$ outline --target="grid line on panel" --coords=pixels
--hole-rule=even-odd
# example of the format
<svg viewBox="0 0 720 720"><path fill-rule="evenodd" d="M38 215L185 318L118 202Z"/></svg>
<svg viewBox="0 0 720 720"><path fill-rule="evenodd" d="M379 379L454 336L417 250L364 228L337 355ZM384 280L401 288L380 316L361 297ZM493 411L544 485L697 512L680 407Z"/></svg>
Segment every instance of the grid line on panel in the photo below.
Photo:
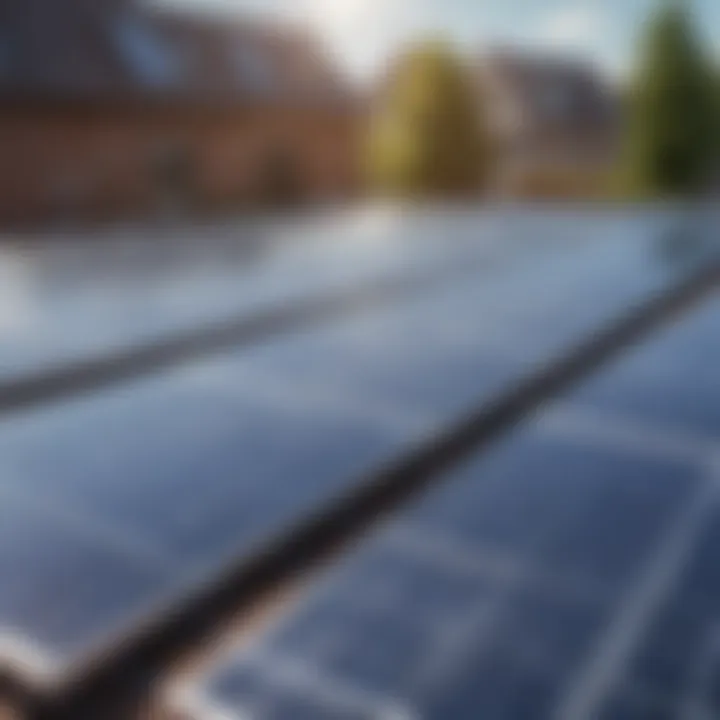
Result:
<svg viewBox="0 0 720 720"><path fill-rule="evenodd" d="M618 414L592 408L572 402L561 401L554 404L540 419L537 426L541 432L557 435L564 440L586 442L599 446L621 449L652 458L711 466L716 460L720 451L720 444L713 440L650 424Z"/></svg>
<svg viewBox="0 0 720 720"><path fill-rule="evenodd" d="M471 545L414 522L405 533L396 535L396 540L401 546L442 568L450 567L501 582L508 582L537 587L552 596L573 599L580 601L599 598L610 599L616 594L615 588L585 577L577 577L566 571L556 571L552 569L538 568L536 563L514 558L509 554L480 545Z"/></svg>
<svg viewBox="0 0 720 720"><path fill-rule="evenodd" d="M305 384L301 387L288 382L286 376L274 375L266 371L258 371L253 374L253 379L259 382L250 388L251 393L272 406L273 402L285 408L290 403L299 410L310 408L327 412L331 414L341 412L348 417L371 421L379 427L392 432L425 431L432 426L431 418L416 412L407 411L381 403L374 403L344 388L339 392L329 391L326 386L313 383Z"/></svg>
<svg viewBox="0 0 720 720"><path fill-rule="evenodd" d="M501 620L506 601L516 589L517 579L506 578L505 582L493 588L492 599L473 612L468 613L465 617L447 620L444 627L436 630L433 654L415 671L410 687L410 692L416 694L421 690L426 693L439 685L459 667L469 652L477 650L479 644L489 645L495 625Z"/></svg>
<svg viewBox="0 0 720 720"><path fill-rule="evenodd" d="M414 717L413 712L397 699L360 688L334 677L330 677L299 658L269 653L262 653L253 658L256 665L284 683L312 693L313 697L330 703L344 706L350 709L374 713L372 717L385 718L406 718L410 720Z"/></svg>
<svg viewBox="0 0 720 720"><path fill-rule="evenodd" d="M25 493L21 489L2 486L0 490L0 496L29 509L36 511L41 515L85 536L89 542L99 542L125 558L130 562L152 569L164 569L177 564L177 560L171 557L149 542L145 542L134 534L108 523L95 521L89 511L71 507L55 496L51 500L41 497L36 493Z"/></svg>
<svg viewBox="0 0 720 720"><path fill-rule="evenodd" d="M436 529L426 528L418 521L405 521L392 528L387 534L387 540L390 546L412 555L436 567L446 571L450 570L466 576L475 576L501 582L514 581L527 572L525 564L501 552L484 548L471 547L452 538L443 536Z"/></svg>
<svg viewBox="0 0 720 720"><path fill-rule="evenodd" d="M713 720L717 713L707 708L709 697L715 697L717 692L714 687L714 678L702 676L702 667L698 666L694 669L699 672L695 678L695 685L686 687L679 695L658 691L642 685L632 680L621 685L617 690L611 700L627 702L648 712L653 712L662 717L679 717L697 720Z"/></svg>
<svg viewBox="0 0 720 720"><path fill-rule="evenodd" d="M425 693L437 681L452 676L457 669L463 667L463 658L478 655L484 643L493 648L511 652L525 669L540 676L553 676L554 669L548 667L547 660L523 652L524 636L509 631L501 645L494 645L499 640L494 634L495 628L505 620L506 603L518 598L522 592L538 593L551 601L560 600L578 605L609 606L617 593L614 589L606 588L582 578L575 578L566 573L556 573L537 569L529 563L511 561L481 547L471 547L436 535L430 538L424 533L413 537L412 532L404 532L401 543L405 549L442 568L486 577L490 576L498 584L491 608L481 616L458 621L450 631L459 630L450 652L433 657L430 662L445 671L441 673L427 673L422 684ZM485 624L486 633L477 632L478 628L473 626L478 620Z"/></svg>
<svg viewBox="0 0 720 720"><path fill-rule="evenodd" d="M617 692L607 700L611 707L617 704L642 712L642 717L675 718L681 718L689 720L712 720L717 717L717 711L708 707L707 698L700 694L692 695L686 692L680 697L672 697L632 683L619 687ZM710 694L716 695L716 690Z"/></svg>
<svg viewBox="0 0 720 720"><path fill-rule="evenodd" d="M448 581L455 576L459 580L471 578L488 579L490 591L486 597L485 591L477 594L467 607L453 615L433 618L427 617L422 622L423 644L432 651L423 658L419 657L403 682L403 694L415 698L418 690L438 683L459 664L467 652L470 643L475 647L484 639L490 642L492 630L502 614L505 602L517 588L520 579L516 573L504 573L489 579L486 572L478 572L478 566L471 569L462 564L438 563L437 557L417 552L417 546L410 549L406 543L399 544L389 541L384 546L402 567L406 561L420 560L419 567L426 571L441 571ZM346 598L352 609L370 617L390 618L398 614L411 598L404 595L402 587L394 587L395 592L388 592L379 598L375 593L370 597L363 593ZM329 646L323 646L324 655L332 656L333 651L344 648L344 638L338 634ZM281 650L281 655L297 659L296 654ZM325 671L320 671L326 681L335 682ZM440 583L444 582L441 577L435 579Z"/></svg>
<svg viewBox="0 0 720 720"><path fill-rule="evenodd" d="M202 697L189 696L183 698L178 703L180 716L174 719L171 715L171 720L254 720L244 714L225 708Z"/></svg>
<svg viewBox="0 0 720 720"><path fill-rule="evenodd" d="M705 638L697 658L691 665L691 671L690 682L681 697L681 705L687 716L712 720L717 712L710 709L712 701L717 702L717 671L720 660L720 625L717 618L711 628L711 632Z"/></svg>
<svg viewBox="0 0 720 720"><path fill-rule="evenodd" d="M720 477L715 473L708 472L705 480L687 502L675 521L658 543L656 551L621 600L618 611L589 661L583 669L577 681L564 699L558 714L559 720L575 720L579 718L593 717L603 700L620 682L620 675L631 660L633 654L643 639L663 601L677 580L717 505L720 488Z"/></svg>

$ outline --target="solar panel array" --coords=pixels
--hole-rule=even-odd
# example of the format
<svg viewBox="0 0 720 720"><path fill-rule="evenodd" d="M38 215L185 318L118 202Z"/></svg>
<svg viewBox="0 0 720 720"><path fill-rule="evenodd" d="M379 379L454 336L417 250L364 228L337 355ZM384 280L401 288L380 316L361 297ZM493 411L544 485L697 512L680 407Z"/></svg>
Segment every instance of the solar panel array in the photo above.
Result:
<svg viewBox="0 0 720 720"><path fill-rule="evenodd" d="M623 282L645 282L650 268L633 277L645 256L653 256L656 272L663 264L657 234L658 219L625 212L598 220L559 213L525 212L514 210L482 213L340 213L239 227L236 223L144 234L132 229L118 229L106 237L78 240L61 234L35 246L2 248L0 259L0 379L11 380L49 370L61 363L76 362L231 319L250 317L318 297L336 298L355 288L374 290L376 286L419 274L452 284L454 274L494 272L494 265L512 263L517 255L547 255L552 248L562 266L561 248L599 253L606 244L604 263L615 262L615 272L624 273Z"/></svg>
<svg viewBox="0 0 720 720"><path fill-rule="evenodd" d="M369 214L348 213L294 220L195 227L183 231L173 228L150 233L120 228L105 236L80 239L61 234L36 245L3 247L0 257L0 378L11 379L51 369L59 363L74 362L231 318L248 317L314 296L329 296L381 280L399 279L411 273L433 270L439 275L499 254L498 237L509 231L517 248L530 246L526 237L506 226L519 223L494 215L453 223L453 241L448 246L434 231L442 218L424 217L410 221L389 213ZM542 243L567 242L560 232Z"/></svg>
<svg viewBox="0 0 720 720"><path fill-rule="evenodd" d="M653 218L620 213L593 225L593 215L520 214L516 216L419 215L363 229L337 246L338 221L329 222L326 237L295 246L262 242L260 262L225 266L222 259L235 245L223 235L204 269L193 250L163 283L151 268L146 286L122 279L107 293L90 284L58 304L39 293L39 320L20 315L20 330L0 345L1 370L9 383L102 353L228 318L248 316L320 296L333 303L351 283L372 297L379 283L397 284L422 275L433 281L412 285L381 304L368 304L265 337L66 400L2 415L0 427L0 653L8 665L61 679L147 618L154 617L372 473L428 444L443 429L507 391L691 274L694 267L666 255ZM255 717L439 717L476 717L482 698L470 687L487 684L488 717L520 717L524 707L566 706L569 718L597 701L610 681L593 688L594 671L580 662L613 625L647 571L648 559L684 521L699 530L703 523L690 512L712 492L707 460L716 408L700 379L712 377L718 314L712 307L591 380L531 426L470 463L431 498L410 510L339 568L316 598L250 653L213 672L199 693L204 714L212 705ZM655 691L639 682L617 692L620 703L657 702ZM704 357L686 377L693 342ZM604 523L610 517L618 529L608 536ZM55 323L68 334L43 332ZM706 399L699 410L687 397ZM659 387L664 406L653 405Z"/></svg>
<svg viewBox="0 0 720 720"><path fill-rule="evenodd" d="M215 664L197 687L179 694L181 705L203 720L216 717L261 720L316 718L540 720L544 718L581 719L712 718L720 711L718 693L720 580L719 427L720 363L720 297L716 297L656 337L629 351L564 397L552 402L507 438L448 475L436 489L391 520L326 573L271 629Z"/></svg>

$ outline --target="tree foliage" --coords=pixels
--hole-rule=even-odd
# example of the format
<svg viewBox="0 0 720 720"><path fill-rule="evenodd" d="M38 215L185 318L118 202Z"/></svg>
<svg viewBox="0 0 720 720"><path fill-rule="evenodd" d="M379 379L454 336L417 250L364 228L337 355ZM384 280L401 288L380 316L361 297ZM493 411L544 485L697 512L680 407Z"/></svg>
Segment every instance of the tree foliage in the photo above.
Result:
<svg viewBox="0 0 720 720"><path fill-rule="evenodd" d="M462 64L444 43L424 42L413 47L402 56L396 65L372 123L368 156L370 180L376 190L399 196L412 197L461 197L476 194L482 185L487 171L488 157L486 137L479 108L478 94Z"/></svg>
<svg viewBox="0 0 720 720"><path fill-rule="evenodd" d="M717 162L717 104L711 67L694 29L689 9L683 1L665 0L650 20L642 46L640 62L631 90L625 152L624 174L627 183L637 192L645 195L680 196L698 192L708 182Z"/></svg>

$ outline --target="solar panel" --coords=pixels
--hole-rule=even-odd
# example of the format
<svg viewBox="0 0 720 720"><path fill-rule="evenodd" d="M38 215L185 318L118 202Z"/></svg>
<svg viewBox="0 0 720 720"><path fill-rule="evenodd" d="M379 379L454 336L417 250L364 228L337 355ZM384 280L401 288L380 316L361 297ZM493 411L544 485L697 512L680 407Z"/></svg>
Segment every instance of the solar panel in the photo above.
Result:
<svg viewBox="0 0 720 720"><path fill-rule="evenodd" d="M687 321L613 365L609 370L584 388L578 401L593 407L710 439L720 438L720 385L717 374L720 363L720 301L716 300Z"/></svg>
<svg viewBox="0 0 720 720"><path fill-rule="evenodd" d="M8 534L1 558L4 582L0 595L0 623L7 637L38 645L42 656L58 671L136 619L206 578L229 557L251 552L256 544L363 475L423 440L430 429L455 419L457 413L496 394L542 360L578 339L579 327L588 337L597 326L671 281L674 269L647 262L648 240L641 233L631 242L621 234L601 244L581 243L573 250L517 253L512 262L500 263L434 290L421 300L409 298L377 313L283 337L255 348L192 364L154 378L78 400L7 418L0 426L1 491L12 519L2 531ZM548 329L543 343L528 335L542 323ZM26 599L56 597L53 610ZM578 292L584 285L590 291L584 301ZM111 592L116 580L123 592Z"/></svg>
<svg viewBox="0 0 720 720"><path fill-rule="evenodd" d="M428 212L399 215L390 212L330 213L284 223L279 221L194 227L188 236L174 228L149 234L126 228L82 241L61 235L29 249L4 249L0 258L0 379L10 380L125 349L205 326L293 306L314 297L333 297L364 286L371 295L377 283L432 272L438 277L462 270L494 274L497 264L512 264L554 254L555 277L572 261L562 256L567 251L575 259L584 252L603 257L606 268L614 261L613 273L618 282L636 284L663 270L661 261L640 269L638 259L655 255L656 227L648 218L618 213L595 225L561 213L485 212L459 213Z"/></svg>
<svg viewBox="0 0 720 720"><path fill-rule="evenodd" d="M511 261L513 254L503 244L505 219L489 212L450 221L452 244L426 230L435 228L431 217L410 219L387 214L329 213L325 216L296 219L291 223L275 221L195 227L188 237L176 228L149 234L126 227L80 241L60 235L28 248L4 248L0 257L0 378L9 379L110 352L232 318L247 317L313 297L333 295L389 279L405 277L422 271L458 268L499 254ZM510 227L513 249L527 248L528 240ZM540 242L547 248L568 239L550 237Z"/></svg>
<svg viewBox="0 0 720 720"><path fill-rule="evenodd" d="M586 402L597 386L610 393L616 378L652 376L656 361L674 369L673 381L679 385L684 362L686 386L696 383L688 369L711 342L705 335L720 319L717 297L545 409L505 439L450 474L439 487L395 517L321 577L283 617L241 650L217 661L198 686L182 689L180 704L200 718L218 717L271 720L293 717L467 719L701 718L714 716L720 709L717 696L720 521L716 449L711 434L690 432L690 426L654 422L655 416L625 413L622 405L594 407Z"/></svg>
<svg viewBox="0 0 720 720"><path fill-rule="evenodd" d="M289 343L284 337L260 350L264 371L290 377L301 386L323 386L323 391L412 413L417 420L447 422L499 387L561 356L568 348L592 336L601 327L668 284L672 272L648 261L647 246L642 254L622 235L605 243L528 256L505 269L449 280L445 289L394 304L377 313L336 324L319 332L296 334Z"/></svg>

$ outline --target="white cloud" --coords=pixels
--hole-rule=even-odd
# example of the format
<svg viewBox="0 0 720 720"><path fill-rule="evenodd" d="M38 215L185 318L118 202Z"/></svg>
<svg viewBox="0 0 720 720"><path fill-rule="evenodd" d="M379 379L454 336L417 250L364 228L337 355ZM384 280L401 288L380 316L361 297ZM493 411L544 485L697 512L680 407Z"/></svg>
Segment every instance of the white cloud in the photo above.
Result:
<svg viewBox="0 0 720 720"><path fill-rule="evenodd" d="M375 15L379 12L384 12L384 8L394 5L392 1L386 3L382 0L305 0L304 7L309 18L321 25L334 30L347 31L360 23L364 25Z"/></svg>
<svg viewBox="0 0 720 720"><path fill-rule="evenodd" d="M423 0L302 0L299 5L300 13L319 32L350 68L360 75L370 75L390 52L405 39L423 28Z"/></svg>
<svg viewBox="0 0 720 720"><path fill-rule="evenodd" d="M603 31L603 17L597 5L589 3L581 4L574 4L558 8L548 16L540 23L536 37L540 44L561 49L585 49L596 44Z"/></svg>

